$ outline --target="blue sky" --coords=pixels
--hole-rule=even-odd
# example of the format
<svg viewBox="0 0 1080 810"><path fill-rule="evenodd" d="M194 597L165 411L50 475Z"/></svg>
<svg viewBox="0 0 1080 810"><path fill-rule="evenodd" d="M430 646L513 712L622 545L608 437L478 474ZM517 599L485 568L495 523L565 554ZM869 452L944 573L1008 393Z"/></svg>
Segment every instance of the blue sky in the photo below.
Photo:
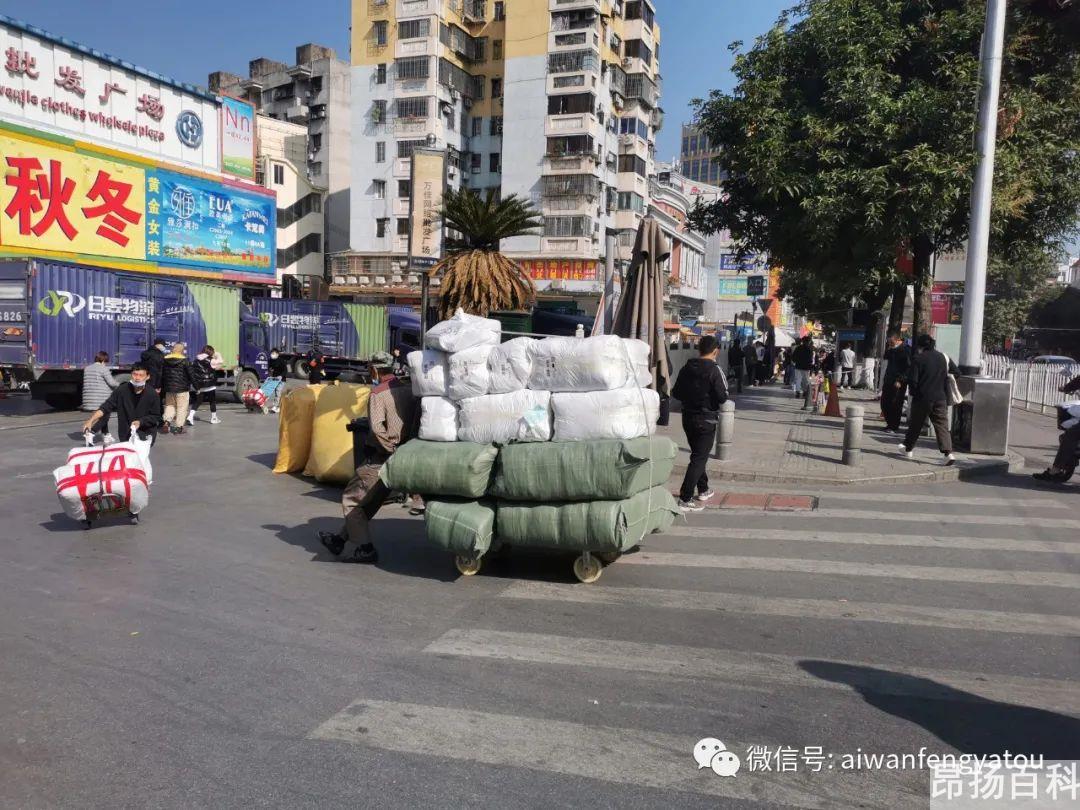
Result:
<svg viewBox="0 0 1080 810"><path fill-rule="evenodd" d="M334 47L344 59L348 54L349 9L346 0L309 0L305 3L260 0L111 0L107 3L78 0L2 0L1 12L183 81L205 85L208 72L221 69L246 75L248 60L261 56L292 63L295 46L311 41ZM711 88L729 88L731 84L729 43L736 40L750 41L769 27L783 9L795 4L795 0L657 0L658 18L662 28L661 65L664 82L665 129L661 135L657 154L663 159L670 159L678 152L680 124L689 118L689 100L706 95Z"/></svg>

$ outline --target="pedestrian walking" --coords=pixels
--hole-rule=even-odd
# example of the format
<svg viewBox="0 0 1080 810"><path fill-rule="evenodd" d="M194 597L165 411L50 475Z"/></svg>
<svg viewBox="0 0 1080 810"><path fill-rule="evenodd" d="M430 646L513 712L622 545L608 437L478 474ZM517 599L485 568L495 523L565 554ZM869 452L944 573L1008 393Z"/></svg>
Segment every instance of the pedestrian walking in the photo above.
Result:
<svg viewBox="0 0 1080 810"><path fill-rule="evenodd" d="M370 429L364 441L365 458L346 487L342 500L344 525L339 533L319 532L319 538L324 547L343 562L373 564L379 558L371 536L370 522L392 492L379 478L381 467L400 445L413 438L416 432L417 401L409 384L395 378L391 362L384 365L371 365L370 372L374 385L369 398Z"/></svg>
<svg viewBox="0 0 1080 810"><path fill-rule="evenodd" d="M183 434L190 402L190 390L195 386L191 362L185 356L184 344L178 342L173 345L171 352L164 357L161 377L164 394L164 414L161 433Z"/></svg>
<svg viewBox="0 0 1080 810"><path fill-rule="evenodd" d="M223 357L210 345L205 345L191 366L193 389L195 393L194 401L189 411L187 420L188 424L193 426L196 420L198 409L205 403L209 406L210 414L210 424L219 424L221 420L217 414L217 397L218 381L217 372L224 367Z"/></svg>
<svg viewBox="0 0 1080 810"><path fill-rule="evenodd" d="M715 438L721 405L729 399L725 377L717 364L718 344L713 336L704 336L698 343L699 357L689 360L680 372L671 395L682 403L682 421L690 452L690 461L679 492L679 508L691 513L704 509L703 503L714 495L709 488L707 464Z"/></svg>
<svg viewBox="0 0 1080 810"><path fill-rule="evenodd" d="M121 442L128 442L134 432L142 441L154 437L154 432L161 422L161 401L155 390L148 385L149 377L149 370L139 362L132 366L130 380L117 386L103 404L93 412L83 425L84 431L89 430L103 419L107 420L111 414L117 413L117 436Z"/></svg>
<svg viewBox="0 0 1080 810"><path fill-rule="evenodd" d="M770 364L764 344L760 341L755 341L753 348L755 363L754 367L755 371L754 386L763 386L771 373Z"/></svg>
<svg viewBox="0 0 1080 810"><path fill-rule="evenodd" d="M326 376L324 365L324 359L322 354L314 351L311 355L308 363L309 367L308 382L313 385L323 383Z"/></svg>
<svg viewBox="0 0 1080 810"><path fill-rule="evenodd" d="M93 413L107 400L119 383L113 376L108 364L109 356L107 352L99 351L95 356L94 362L85 367L83 371L83 382L81 411ZM104 416L101 420L83 433L86 446L94 446L97 436L101 435L104 446L113 443L114 439L108 431L108 417Z"/></svg>
<svg viewBox="0 0 1080 810"><path fill-rule="evenodd" d="M162 392L162 375L164 359L166 352L166 340L160 337L155 339L150 347L142 352L140 359L141 364L147 369L149 377L148 383L160 396Z"/></svg>
<svg viewBox="0 0 1080 810"><path fill-rule="evenodd" d="M856 353L851 343L846 343L840 352L841 380L841 387L846 389L854 386L854 372L856 361Z"/></svg>
<svg viewBox="0 0 1080 810"><path fill-rule="evenodd" d="M281 383L275 388L270 405L271 412L278 413L280 409L280 402L285 386L285 381L288 374L288 365L286 360L280 354L277 350L270 351L270 359L268 371L268 378L276 380Z"/></svg>
<svg viewBox="0 0 1080 810"><path fill-rule="evenodd" d="M810 378L814 368L815 360L812 339L808 336L804 336L792 352L793 377L792 386L795 397L800 398L805 397L810 386Z"/></svg>
<svg viewBox="0 0 1080 810"><path fill-rule="evenodd" d="M958 373L953 361L936 349L934 338L922 333L916 340L916 353L911 362L908 375L908 384L912 397L911 411L908 421L908 427L904 442L898 445L898 449L908 458L913 458L913 450L928 418L933 426L939 449L943 456L943 463L948 467L955 463L951 435L948 423L948 400L947 387L949 374Z"/></svg>
<svg viewBox="0 0 1080 810"><path fill-rule="evenodd" d="M736 340L734 340L728 353L728 375L736 380L738 390L741 392L743 381L744 370L745 352L741 344Z"/></svg>
<svg viewBox="0 0 1080 810"><path fill-rule="evenodd" d="M897 433L900 429L907 387L907 378L911 360L911 353L898 332L893 332L888 335L887 342L888 347L883 356L886 365L883 377L881 393L881 411L886 423L886 432Z"/></svg>

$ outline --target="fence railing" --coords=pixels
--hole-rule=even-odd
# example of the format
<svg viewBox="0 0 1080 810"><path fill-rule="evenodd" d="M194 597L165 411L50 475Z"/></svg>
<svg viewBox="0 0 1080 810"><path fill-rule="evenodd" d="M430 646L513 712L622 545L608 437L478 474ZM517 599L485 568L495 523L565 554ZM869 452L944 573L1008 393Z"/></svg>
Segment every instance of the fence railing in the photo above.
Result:
<svg viewBox="0 0 1080 810"><path fill-rule="evenodd" d="M1078 398L1076 394L1067 395L1060 393L1058 389L1080 374L1080 363L1064 364L1020 362L1000 355L985 355L984 360L984 374L996 379L1012 379L1012 402L1029 410L1037 409L1043 413L1049 412L1058 404Z"/></svg>

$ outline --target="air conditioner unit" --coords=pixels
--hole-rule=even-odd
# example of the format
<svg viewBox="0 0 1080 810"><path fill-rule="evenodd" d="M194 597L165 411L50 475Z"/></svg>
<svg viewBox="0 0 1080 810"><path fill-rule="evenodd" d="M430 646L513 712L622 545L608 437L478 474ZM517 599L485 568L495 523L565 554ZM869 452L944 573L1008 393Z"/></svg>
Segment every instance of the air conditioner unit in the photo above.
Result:
<svg viewBox="0 0 1080 810"><path fill-rule="evenodd" d="M456 102L460 96L459 92L455 89L451 89L449 94L451 101Z"/></svg>
<svg viewBox="0 0 1080 810"><path fill-rule="evenodd" d="M621 64L625 67L630 67L633 63L633 59L630 57L624 57Z"/></svg>

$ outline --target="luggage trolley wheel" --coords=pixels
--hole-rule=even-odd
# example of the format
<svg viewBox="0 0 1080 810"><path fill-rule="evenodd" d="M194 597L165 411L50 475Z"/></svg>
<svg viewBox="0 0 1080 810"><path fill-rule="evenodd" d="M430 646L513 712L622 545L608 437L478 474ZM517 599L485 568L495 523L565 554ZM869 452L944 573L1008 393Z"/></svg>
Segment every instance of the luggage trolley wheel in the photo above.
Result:
<svg viewBox="0 0 1080 810"><path fill-rule="evenodd" d="M84 530L90 530L93 524L91 519L87 518L82 521Z"/></svg>
<svg viewBox="0 0 1080 810"><path fill-rule="evenodd" d="M573 570L575 575L580 582L587 584L593 583L599 579L603 572L603 565L600 559L588 552L585 552L575 560L573 566Z"/></svg>
<svg viewBox="0 0 1080 810"><path fill-rule="evenodd" d="M455 557L455 565L460 574L467 577L476 575L481 570L482 564L482 558L472 558L461 555Z"/></svg>

